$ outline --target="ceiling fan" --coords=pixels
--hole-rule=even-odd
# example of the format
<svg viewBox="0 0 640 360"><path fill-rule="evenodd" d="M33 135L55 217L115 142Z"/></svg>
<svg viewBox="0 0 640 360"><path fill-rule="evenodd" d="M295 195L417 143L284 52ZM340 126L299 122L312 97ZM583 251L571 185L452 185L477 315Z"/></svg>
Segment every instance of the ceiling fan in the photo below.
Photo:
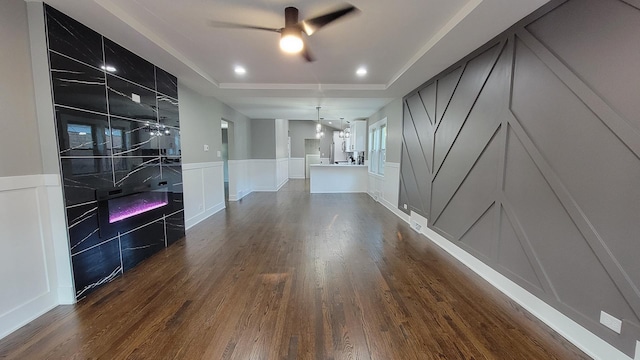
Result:
<svg viewBox="0 0 640 360"><path fill-rule="evenodd" d="M214 27L225 28L231 28L261 30L279 33L281 34L280 47L284 52L291 53L300 53L306 61L311 62L315 60L310 51L308 46L302 36L302 33L310 36L322 28L335 21L349 14L353 14L359 11L355 6L349 4L345 4L327 13L307 19L302 20L298 20L299 10L294 7L285 7L285 26L282 28L272 28L241 24L216 21L210 21L209 24Z"/></svg>

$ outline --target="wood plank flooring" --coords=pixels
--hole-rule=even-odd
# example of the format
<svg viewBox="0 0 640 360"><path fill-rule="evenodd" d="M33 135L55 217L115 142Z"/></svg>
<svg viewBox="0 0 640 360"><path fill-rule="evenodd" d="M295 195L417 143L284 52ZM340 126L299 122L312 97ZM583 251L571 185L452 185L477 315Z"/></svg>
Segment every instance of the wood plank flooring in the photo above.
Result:
<svg viewBox="0 0 640 360"><path fill-rule="evenodd" d="M323 195L308 193L308 181L291 181L277 193L254 193L189 230L186 238L154 256L74 306L60 306L1 341L0 358L21 359L443 359L584 359L589 358L441 250L414 232L401 220L365 194Z"/></svg>

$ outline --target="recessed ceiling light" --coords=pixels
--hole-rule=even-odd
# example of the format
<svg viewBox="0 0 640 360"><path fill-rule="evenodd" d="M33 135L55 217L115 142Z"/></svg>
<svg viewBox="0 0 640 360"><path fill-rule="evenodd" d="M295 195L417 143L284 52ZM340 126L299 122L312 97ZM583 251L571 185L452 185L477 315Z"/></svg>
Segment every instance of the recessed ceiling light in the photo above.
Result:
<svg viewBox="0 0 640 360"><path fill-rule="evenodd" d="M104 65L100 67L102 68L100 69L108 71L109 72L116 72L116 68L110 65Z"/></svg>
<svg viewBox="0 0 640 360"><path fill-rule="evenodd" d="M237 66L234 68L234 72L239 75L243 75L247 72L245 68L241 66Z"/></svg>
<svg viewBox="0 0 640 360"><path fill-rule="evenodd" d="M330 122L329 120L329 124L332 124L331 120Z"/></svg>
<svg viewBox="0 0 640 360"><path fill-rule="evenodd" d="M359 76L365 76L367 73L367 69L365 67L361 67L357 69L356 74Z"/></svg>

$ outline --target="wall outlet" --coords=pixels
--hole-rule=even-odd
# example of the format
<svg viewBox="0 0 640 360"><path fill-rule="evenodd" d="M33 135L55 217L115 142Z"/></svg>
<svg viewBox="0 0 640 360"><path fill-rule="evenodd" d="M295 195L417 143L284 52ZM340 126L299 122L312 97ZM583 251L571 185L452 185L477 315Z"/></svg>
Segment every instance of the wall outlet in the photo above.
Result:
<svg viewBox="0 0 640 360"><path fill-rule="evenodd" d="M621 333L621 331L622 321L603 311L601 311L600 318L600 323L615 332L619 334Z"/></svg>
<svg viewBox="0 0 640 360"><path fill-rule="evenodd" d="M408 205L407 204L403 204L403 207L406 211L408 209Z"/></svg>
<svg viewBox="0 0 640 360"><path fill-rule="evenodd" d="M206 153L207 152L209 151L209 145L205 144L203 147L203 149Z"/></svg>
<svg viewBox="0 0 640 360"><path fill-rule="evenodd" d="M133 93L132 93L131 97L132 101L137 102L135 103L139 103L141 102L141 98L140 95Z"/></svg>
<svg viewBox="0 0 640 360"><path fill-rule="evenodd" d="M219 157L220 159L221 155L221 151L217 151L217 157Z"/></svg>

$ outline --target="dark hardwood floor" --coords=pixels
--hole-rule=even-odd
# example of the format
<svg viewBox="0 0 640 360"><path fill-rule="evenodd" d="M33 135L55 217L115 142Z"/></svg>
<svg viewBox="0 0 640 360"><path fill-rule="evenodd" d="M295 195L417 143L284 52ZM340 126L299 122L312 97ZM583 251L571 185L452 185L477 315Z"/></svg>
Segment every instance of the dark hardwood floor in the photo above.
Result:
<svg viewBox="0 0 640 360"><path fill-rule="evenodd" d="M309 195L306 181L291 181L277 193L254 193L191 229L186 238L154 256L74 306L60 306L1 341L0 358L27 359L381 359L584 359L588 357L423 237L419 236L392 213L365 194L333 195Z"/></svg>

